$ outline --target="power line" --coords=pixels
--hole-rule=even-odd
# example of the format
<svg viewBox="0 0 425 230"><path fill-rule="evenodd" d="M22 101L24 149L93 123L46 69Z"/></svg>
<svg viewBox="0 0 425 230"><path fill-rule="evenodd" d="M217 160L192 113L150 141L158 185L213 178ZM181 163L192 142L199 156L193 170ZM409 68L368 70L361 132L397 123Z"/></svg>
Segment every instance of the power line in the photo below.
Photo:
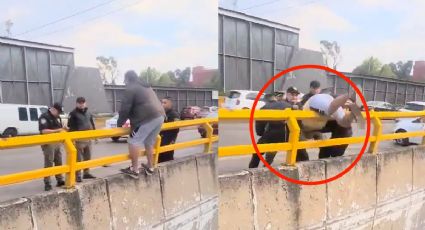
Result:
<svg viewBox="0 0 425 230"><path fill-rule="evenodd" d="M125 9L136 5L141 3L142 0L139 0L133 3L122 7L117 9L95 17L93 17L80 23L68 26L58 30L52 31L48 33L44 34L41 35L36 37L37 38L43 37L60 32L82 25L87 23L98 19L118 12Z"/></svg>
<svg viewBox="0 0 425 230"><path fill-rule="evenodd" d="M260 7L271 4L276 2L283 1L281 0L272 0L274 1L265 2L260 4L254 5L240 10L242 10L242 11L246 10L250 10L251 9Z"/></svg>
<svg viewBox="0 0 425 230"><path fill-rule="evenodd" d="M104 2L99 4L88 8L77 12L73 14L60 18L48 23L41 25L25 31L16 35L17 36L23 35L29 33L46 27L57 23L68 19L74 17L88 12L103 6L115 1L117 0L110 0L106 2Z"/></svg>
<svg viewBox="0 0 425 230"><path fill-rule="evenodd" d="M280 8L276 8L271 10L265 11L258 13L258 15L264 15L265 13L269 14L268 13L272 12L285 10L286 12L286 10L300 7L315 3L323 0L312 0L310 1L305 2L302 4L295 4L293 5Z"/></svg>

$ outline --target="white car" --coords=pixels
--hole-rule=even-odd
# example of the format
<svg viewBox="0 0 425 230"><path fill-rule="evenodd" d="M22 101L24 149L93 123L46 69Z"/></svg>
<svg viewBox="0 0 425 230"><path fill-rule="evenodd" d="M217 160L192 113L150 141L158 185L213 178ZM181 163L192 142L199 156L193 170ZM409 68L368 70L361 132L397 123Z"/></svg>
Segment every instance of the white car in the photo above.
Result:
<svg viewBox="0 0 425 230"><path fill-rule="evenodd" d="M14 137L20 135L28 135L39 134L39 128L38 119L40 115L48 110L48 106L36 105L7 104L0 104L0 136L5 137Z"/></svg>
<svg viewBox="0 0 425 230"><path fill-rule="evenodd" d="M115 116L105 121L105 128L117 128L117 122L119 115L115 115ZM126 128L129 127L130 127L130 123L128 119L124 125L122 126ZM114 142L118 142L118 140L122 137L113 137L111 138Z"/></svg>
<svg viewBox="0 0 425 230"><path fill-rule="evenodd" d="M422 118L400 118L395 120L396 124L396 125L394 129L394 133L412 132L419 131L423 131L425 128L425 124ZM407 102L404 108L400 109L400 111L404 112L421 111L425 110L425 102L424 102L417 101ZM422 142L422 137L418 136L419 137L414 137L399 139L397 139L394 141L398 144L403 146L407 146L411 144L421 144Z"/></svg>
<svg viewBox="0 0 425 230"><path fill-rule="evenodd" d="M257 96L259 92L260 91L239 90L231 90L228 95L225 99L224 103L224 107L230 109L234 110L241 109L251 109L253 106L254 101ZM260 99L257 104L256 109L259 109L265 105L264 99L264 95L265 94L261 95Z"/></svg>

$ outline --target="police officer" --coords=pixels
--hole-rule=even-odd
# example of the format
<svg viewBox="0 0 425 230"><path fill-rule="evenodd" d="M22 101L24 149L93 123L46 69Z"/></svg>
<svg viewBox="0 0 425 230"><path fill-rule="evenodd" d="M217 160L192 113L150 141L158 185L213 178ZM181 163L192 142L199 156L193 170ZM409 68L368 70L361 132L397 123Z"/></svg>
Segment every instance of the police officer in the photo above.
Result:
<svg viewBox="0 0 425 230"><path fill-rule="evenodd" d="M285 125L282 121L256 121L255 126L257 135L261 136L257 142L257 144L275 143L279 143L287 141L287 131ZM265 105L259 109L264 110L283 110L287 108L291 108L289 104L283 101L277 101L276 95L272 96L269 96L269 101L267 101ZM253 154L251 160L249 164L249 168L257 168L259 164L260 160L257 154ZM267 156L271 156L268 154L266 157L266 161L271 164L273 159L268 159Z"/></svg>
<svg viewBox="0 0 425 230"><path fill-rule="evenodd" d="M88 110L85 97L78 97L76 100L76 108L69 114L68 121L68 125L69 131L78 131L95 130L95 125L92 114ZM90 140L80 140L76 141L77 155L77 160L79 161L83 160L86 161L91 159L91 144L92 144ZM81 171L76 171L76 182L82 182L82 179L92 179L97 178L90 173L89 168L86 169L84 169L83 177L81 178Z"/></svg>
<svg viewBox="0 0 425 230"><path fill-rule="evenodd" d="M54 103L54 105L48 109L48 111L44 113L40 116L38 120L39 126L39 130L41 134L47 134L58 133L66 131L62 126L62 122L59 115L63 112L62 105L59 103ZM54 166L62 166L62 161L61 144L57 143L47 144L41 146L44 156L44 167L47 168ZM57 174L59 175L55 175L57 183L56 186L59 187L65 185L62 174ZM44 178L45 187L45 191L50 191L52 188L49 176Z"/></svg>
<svg viewBox="0 0 425 230"><path fill-rule="evenodd" d="M319 82L315 80L310 82L310 89L309 93L304 95L301 101L301 104L304 105L309 98L317 94L321 93L321 87L320 82Z"/></svg>
<svg viewBox="0 0 425 230"><path fill-rule="evenodd" d="M164 122L166 123L169 122L173 122L179 120L179 113L174 110L173 107L173 103L171 97L166 97L161 100L161 103L165 111L166 115ZM160 132L161 140L161 146L169 145L175 143L179 131L178 127L177 129L167 130L162 131ZM158 163L174 160L174 150L170 150L170 151L159 154Z"/></svg>
<svg viewBox="0 0 425 230"><path fill-rule="evenodd" d="M298 101L298 97L300 93L298 89L295 87L291 86L286 89L285 97L283 97L279 96L285 94L282 92L276 92L277 98L284 101L285 102L289 105L291 109L296 110L301 110L302 106L300 102ZM308 161L309 159L307 151L304 149L299 149L298 148L297 153L296 161ZM266 154L266 158L268 163L271 164L273 161L276 154L276 152L271 152ZM300 140L304 140L304 137L302 131L300 135ZM287 125L285 125L286 133L290 134L289 133L289 129ZM301 122L298 122L301 127ZM288 136L286 140L287 141L289 140Z"/></svg>

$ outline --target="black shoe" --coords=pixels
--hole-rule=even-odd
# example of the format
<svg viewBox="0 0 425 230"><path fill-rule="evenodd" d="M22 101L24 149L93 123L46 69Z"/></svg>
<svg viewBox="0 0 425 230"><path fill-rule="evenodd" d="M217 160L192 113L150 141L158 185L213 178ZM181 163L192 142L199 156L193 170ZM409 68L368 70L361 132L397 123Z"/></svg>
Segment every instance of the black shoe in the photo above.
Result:
<svg viewBox="0 0 425 230"><path fill-rule="evenodd" d="M45 184L45 189L44 187L45 191L49 191L53 189L52 188L51 184Z"/></svg>
<svg viewBox="0 0 425 230"><path fill-rule="evenodd" d="M82 179L81 176L77 176L76 178L76 182L80 183L81 181L82 183Z"/></svg>
<svg viewBox="0 0 425 230"><path fill-rule="evenodd" d="M150 168L145 164L142 163L141 166L143 168L147 175L152 175L154 172L154 168Z"/></svg>
<svg viewBox="0 0 425 230"><path fill-rule="evenodd" d="M89 173L87 173L83 175L83 179L95 179L96 177Z"/></svg>
<svg viewBox="0 0 425 230"><path fill-rule="evenodd" d="M58 180L57 183L57 185L55 186L60 187L65 185L65 182L62 180Z"/></svg>
<svg viewBox="0 0 425 230"><path fill-rule="evenodd" d="M139 173L134 171L129 167L128 168L122 169L120 169L121 172L128 175L133 178L136 179L140 178L139 177Z"/></svg>

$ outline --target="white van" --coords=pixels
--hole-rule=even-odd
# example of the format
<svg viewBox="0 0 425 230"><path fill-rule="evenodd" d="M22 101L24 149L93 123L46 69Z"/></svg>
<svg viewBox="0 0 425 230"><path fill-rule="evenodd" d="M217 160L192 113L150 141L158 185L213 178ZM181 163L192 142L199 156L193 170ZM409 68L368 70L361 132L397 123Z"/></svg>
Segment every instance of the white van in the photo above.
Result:
<svg viewBox="0 0 425 230"><path fill-rule="evenodd" d="M38 119L40 115L48 110L48 106L31 105L9 104L0 104L0 136L7 137L21 135L39 134L38 123Z"/></svg>

